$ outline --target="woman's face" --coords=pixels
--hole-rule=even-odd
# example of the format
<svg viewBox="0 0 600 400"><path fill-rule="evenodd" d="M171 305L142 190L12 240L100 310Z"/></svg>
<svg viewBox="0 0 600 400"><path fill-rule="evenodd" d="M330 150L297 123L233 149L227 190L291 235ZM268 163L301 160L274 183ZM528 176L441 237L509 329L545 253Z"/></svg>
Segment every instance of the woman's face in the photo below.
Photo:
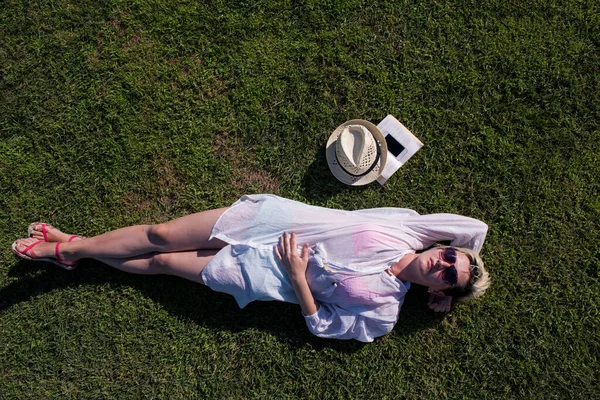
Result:
<svg viewBox="0 0 600 400"><path fill-rule="evenodd" d="M452 263L448 261L452 259L452 251L445 248L433 248L420 254L411 262L413 279L412 282L423 285L435 290L443 290L451 288L454 286L467 286L470 276L470 259L463 253L456 251L456 261ZM452 285L454 271L450 270L454 267L456 270L456 285Z"/></svg>

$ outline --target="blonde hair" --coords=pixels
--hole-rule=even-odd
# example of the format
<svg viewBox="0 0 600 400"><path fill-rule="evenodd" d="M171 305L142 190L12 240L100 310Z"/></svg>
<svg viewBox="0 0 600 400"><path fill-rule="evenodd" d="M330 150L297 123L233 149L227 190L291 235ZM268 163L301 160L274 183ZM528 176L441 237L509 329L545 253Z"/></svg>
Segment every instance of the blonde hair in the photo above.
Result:
<svg viewBox="0 0 600 400"><path fill-rule="evenodd" d="M443 248L453 247L455 250L464 254L468 257L471 265L469 282L463 290L459 289L453 293L457 300L469 300L478 298L482 296L491 284L491 279L479 254L472 250L471 249L451 246L436 245L436 247Z"/></svg>

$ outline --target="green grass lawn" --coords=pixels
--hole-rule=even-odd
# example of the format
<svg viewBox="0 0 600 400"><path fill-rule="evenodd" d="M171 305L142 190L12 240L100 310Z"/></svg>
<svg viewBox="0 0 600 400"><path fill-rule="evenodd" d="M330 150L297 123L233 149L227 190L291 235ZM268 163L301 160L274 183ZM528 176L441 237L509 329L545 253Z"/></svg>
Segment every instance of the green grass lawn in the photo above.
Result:
<svg viewBox="0 0 600 400"><path fill-rule="evenodd" d="M450 2L329 0L213 1L42 1L4 0L0 8L0 398L424 398L598 398L600 394L599 228L600 214L600 6L592 0ZM160 222L196 211L229 205L244 193L268 192L317 205L337 208L408 207L422 213L451 212L479 218L491 227L482 254L494 283L482 301L459 305L446 317L427 310L424 291L411 290L394 331L370 344L327 340L311 336L296 305L258 302L240 311L231 297L173 277L127 275L91 260L72 273L41 263L17 262L9 248L32 221L43 220L69 232L91 236L126 225ZM363 118L375 123L392 113L426 144L387 184L353 188L338 183L328 171L323 148L330 132L347 119Z"/></svg>

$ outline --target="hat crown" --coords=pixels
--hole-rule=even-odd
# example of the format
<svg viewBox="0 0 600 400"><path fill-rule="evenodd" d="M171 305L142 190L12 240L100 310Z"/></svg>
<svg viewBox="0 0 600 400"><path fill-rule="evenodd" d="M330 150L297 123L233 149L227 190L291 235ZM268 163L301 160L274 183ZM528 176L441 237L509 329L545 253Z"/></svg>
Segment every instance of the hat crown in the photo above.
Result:
<svg viewBox="0 0 600 400"><path fill-rule="evenodd" d="M369 170L377 160L378 151L376 141L370 131L365 127L361 125L348 125L342 131L336 141L336 153L338 161L345 170L354 175L361 175Z"/></svg>
<svg viewBox="0 0 600 400"><path fill-rule="evenodd" d="M372 182L378 178L386 163L387 155L387 146L384 135L375 125L368 121L360 119L352 119L338 126L330 135L326 146L326 156L329 167L334 176L343 183L354 186L360 186Z"/></svg>

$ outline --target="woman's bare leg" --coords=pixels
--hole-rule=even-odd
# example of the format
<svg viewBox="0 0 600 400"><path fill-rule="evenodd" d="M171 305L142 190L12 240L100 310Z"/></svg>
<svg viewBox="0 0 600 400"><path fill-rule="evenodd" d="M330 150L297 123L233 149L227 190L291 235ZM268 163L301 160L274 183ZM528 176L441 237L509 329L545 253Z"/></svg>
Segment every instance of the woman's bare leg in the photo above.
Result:
<svg viewBox="0 0 600 400"><path fill-rule="evenodd" d="M222 208L193 214L160 224L154 225L141 225L122 228L93 237L61 244L59 249L61 258L66 261L73 261L83 258L107 259L114 258L130 258L151 253L165 253L207 249L220 249L227 244L217 239L209 240L212 229L217 220L228 208ZM41 243L35 247L35 253L37 257L48 257L55 258L55 243ZM21 251L30 244L32 239L18 240L17 249Z"/></svg>
<svg viewBox="0 0 600 400"><path fill-rule="evenodd" d="M164 274L176 276L199 283L204 284L201 275L202 271L219 250L200 250L198 251L168 253L159 253L147 254L125 259L113 258L100 258L97 260L123 271L138 274Z"/></svg>

